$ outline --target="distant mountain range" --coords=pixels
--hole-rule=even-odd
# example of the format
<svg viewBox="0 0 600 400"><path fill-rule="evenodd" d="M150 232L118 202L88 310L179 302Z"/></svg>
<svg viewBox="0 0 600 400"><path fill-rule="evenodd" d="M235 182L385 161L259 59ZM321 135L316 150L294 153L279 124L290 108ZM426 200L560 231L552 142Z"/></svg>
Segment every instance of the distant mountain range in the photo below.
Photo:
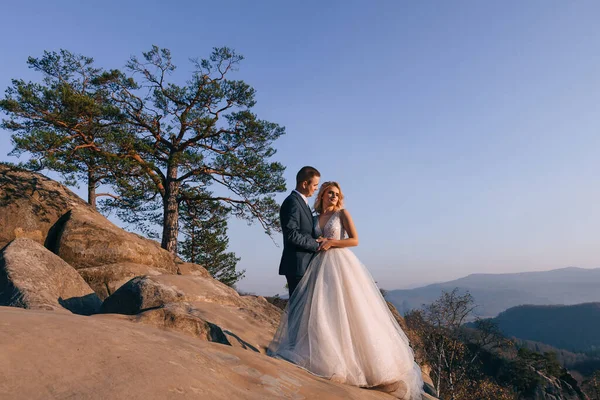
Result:
<svg viewBox="0 0 600 400"><path fill-rule="evenodd" d="M492 319L506 336L544 343L560 349L565 349L572 352L588 352L600 349L600 303L586 303L567 306L537 306L527 305L510 308Z"/></svg>
<svg viewBox="0 0 600 400"><path fill-rule="evenodd" d="M528 304L533 305L550 305L554 304L569 305L593 302L600 302L600 268L588 269L572 267L548 271L501 274L474 274L452 281L434 284L418 288L405 290L391 290L386 293L386 299L395 305L399 312L403 315L412 309L421 308L423 304L430 304L440 296L443 290L450 291L457 287L462 292L469 290L477 305L476 314L481 317L495 317L501 312L515 306Z"/></svg>

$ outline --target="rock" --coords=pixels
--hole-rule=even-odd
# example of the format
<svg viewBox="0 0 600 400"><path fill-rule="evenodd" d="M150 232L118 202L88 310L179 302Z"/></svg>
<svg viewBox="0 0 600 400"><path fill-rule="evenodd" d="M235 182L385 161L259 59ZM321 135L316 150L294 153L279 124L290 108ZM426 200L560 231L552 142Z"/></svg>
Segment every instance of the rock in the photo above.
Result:
<svg viewBox="0 0 600 400"><path fill-rule="evenodd" d="M27 171L0 163L0 228L0 249L16 238L30 238L44 245L49 230L67 210L74 208L91 209L83 200L60 184L40 174Z"/></svg>
<svg viewBox="0 0 600 400"><path fill-rule="evenodd" d="M578 386L576 380L570 383L565 380L552 376L544 374L537 370L536 372L540 379L531 398L535 400L579 400L585 398Z"/></svg>
<svg viewBox="0 0 600 400"><path fill-rule="evenodd" d="M288 302L288 299L283 299L277 295L275 296L265 298L268 302L272 304L278 308L284 311L286 307Z"/></svg>
<svg viewBox="0 0 600 400"><path fill-rule="evenodd" d="M71 210L61 218L53 228L54 246L52 250L76 269L96 267L105 265L131 263L146 266L153 269L162 269L175 274L177 269L173 255L160 247L159 243L125 231L115 225L99 213L76 208Z"/></svg>
<svg viewBox="0 0 600 400"><path fill-rule="evenodd" d="M217 325L210 323L194 314L195 309L188 303L171 303L160 308L148 310L129 318L133 321L139 322L154 326L176 331L208 341L229 345L231 345L224 332Z"/></svg>
<svg viewBox="0 0 600 400"><path fill-rule="evenodd" d="M84 268L77 270L83 278L102 300L106 299L124 284L135 277L147 275L155 275L168 274L168 271L156 268L152 268L145 265L129 263L123 263L119 264L111 264L95 267Z"/></svg>
<svg viewBox="0 0 600 400"><path fill-rule="evenodd" d="M424 368L421 366L422 373L422 377L424 384L423 388L426 394L434 396L438 395L437 394L434 383L432 379L428 374L428 372L429 368ZM432 398L434 397L429 397Z"/></svg>
<svg viewBox="0 0 600 400"><path fill-rule="evenodd" d="M202 266L197 264L189 263L176 263L177 271L177 275L196 275L206 277L211 277L210 273Z"/></svg>
<svg viewBox="0 0 600 400"><path fill-rule="evenodd" d="M268 346L273 338L281 316L280 311L273 306L250 298L243 298L244 302L242 306L233 307L217 303L197 302L189 303L188 314L208 322L213 325L220 328L226 336L228 343L233 346L265 354Z"/></svg>
<svg viewBox="0 0 600 400"><path fill-rule="evenodd" d="M73 268L57 256L32 239L16 239L4 248L0 254L0 305L27 308L40 308L50 310L64 311L68 310L74 313L88 315L98 313L101 303L100 299Z"/></svg>
<svg viewBox="0 0 600 400"><path fill-rule="evenodd" d="M174 399L201 399L222 400L241 399L256 400L269 399L392 400L391 396L380 392L339 384L316 377L289 363L252 352L197 339L174 332L161 330L142 324L133 324L112 315L97 315L90 317L0 307L0 392L3 398L18 400L64 399L68 398L93 400L110 398L135 400Z"/></svg>
<svg viewBox="0 0 600 400"><path fill-rule="evenodd" d="M274 335L279 322L280 312L252 299L243 299L245 304L233 307L217 303L197 302L169 303L159 308L150 309L131 317L131 321L148 324L167 329L176 331L205 340L229 345L265 354L268 346Z"/></svg>
<svg viewBox="0 0 600 400"><path fill-rule="evenodd" d="M4 164L0 164L0 242L0 248L19 237L30 238L44 245L76 269L93 268L81 273L102 299L116 290L119 285L136 276L160 273L178 273L179 268L189 274L204 276L209 274L203 267L184 263L165 250L156 242L122 230L92 208L77 196L60 184L40 174L24 170ZM106 271L100 268L108 265Z"/></svg>
<svg viewBox="0 0 600 400"><path fill-rule="evenodd" d="M207 333L206 326L216 326L227 336L225 342L219 337L216 341L264 353L274 334L279 322L281 310L267 302L262 296L241 296L233 289L211 278L196 276L161 275L135 278L125 284L103 302L101 313L116 313L130 315L139 314L132 321L146 323L170 329L174 329L207 340L212 340L217 336ZM190 327L190 321L203 326L204 328ZM176 323L175 319L183 319ZM172 305L179 303L180 307Z"/></svg>
<svg viewBox="0 0 600 400"><path fill-rule="evenodd" d="M160 275L156 276L147 276L135 278L126 283L104 301L102 308L102 313L115 313L131 315L150 309L159 307L172 302L190 302L197 301L216 302L229 305L242 305L243 301L235 290L211 278L206 278L198 276Z"/></svg>
<svg viewBox="0 0 600 400"><path fill-rule="evenodd" d="M388 308L402 329L406 334L407 328L407 327L406 323L404 319L398 312L394 305L390 302L386 300L386 305L387 303Z"/></svg>

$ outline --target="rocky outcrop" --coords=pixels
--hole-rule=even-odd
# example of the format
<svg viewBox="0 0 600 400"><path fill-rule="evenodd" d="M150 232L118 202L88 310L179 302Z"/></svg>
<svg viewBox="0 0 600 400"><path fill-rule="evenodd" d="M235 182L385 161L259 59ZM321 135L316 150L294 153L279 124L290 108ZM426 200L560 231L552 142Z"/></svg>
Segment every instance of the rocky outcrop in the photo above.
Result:
<svg viewBox="0 0 600 400"><path fill-rule="evenodd" d="M190 302L194 301L216 303L226 305L239 306L243 304L241 296L232 288L213 279L196 276L164 275L134 278L118 289L115 293L105 300L102 306L102 313L136 314L145 310L160 307L171 302Z"/></svg>
<svg viewBox="0 0 600 400"><path fill-rule="evenodd" d="M196 316L221 328L231 346L239 347L264 354L276 331L280 318L280 312L260 297L243 297L244 304L240 306L224 306L217 303L196 302L190 303L190 314Z"/></svg>
<svg viewBox="0 0 600 400"><path fill-rule="evenodd" d="M177 272L174 257L167 251L161 248L159 243L125 231L112 223L99 213L75 208L64 215L53 228L53 243L52 250L76 269L115 264L131 263L164 270L173 273Z"/></svg>
<svg viewBox="0 0 600 400"><path fill-rule="evenodd" d="M168 330L175 331L207 341L228 345L232 345L220 327L194 314L195 310L193 306L187 303L170 303L162 307L145 311L129 318L130 321L151 325Z"/></svg>
<svg viewBox="0 0 600 400"><path fill-rule="evenodd" d="M77 270L83 278L103 301L105 299L134 277L148 275L152 276L157 275L168 274L168 271L156 268L152 268L142 264L126 263L110 264L96 267L82 268Z"/></svg>
<svg viewBox="0 0 600 400"><path fill-rule="evenodd" d="M230 400L235 399L261 400L268 399L393 400L388 394L336 383L316 377L289 363L249 351L200 340L175 332L160 330L150 326L123 321L121 316L101 315L89 317L0 307L0 377L0 392L3 398L18 400L67 399L129 399L133 400L192 399Z"/></svg>
<svg viewBox="0 0 600 400"><path fill-rule="evenodd" d="M102 313L116 313L135 316L131 318L132 321L150 324L163 328L176 330L202 339L231 345L264 353L278 326L281 310L270 304L261 296L241 296L233 289L211 278L199 276L160 275L135 278L125 284L103 302Z"/></svg>
<svg viewBox="0 0 600 400"><path fill-rule="evenodd" d="M180 262L176 262L177 272L178 275L194 275L206 277L211 277L210 273L206 269L200 265L191 263Z"/></svg>
<svg viewBox="0 0 600 400"><path fill-rule="evenodd" d="M62 185L40 174L30 172L0 163L0 249L16 238L30 238L44 245L50 229L65 212L73 208L79 208L91 210L87 204L76 195Z"/></svg>
<svg viewBox="0 0 600 400"><path fill-rule="evenodd" d="M582 392L578 385L577 381L569 375L559 378L541 373L540 371L536 371L537 375L539 376L540 380L532 396L526 398L528 400L585 400L587 398Z"/></svg>
<svg viewBox="0 0 600 400"><path fill-rule="evenodd" d="M100 299L73 268L57 256L32 239L15 239L0 252L0 305L27 308L37 308L61 311L70 311L77 314L91 315L98 312L101 304Z"/></svg>
<svg viewBox="0 0 600 400"><path fill-rule="evenodd" d="M135 276L161 274L173 274L210 276L202 266L183 262L161 248L157 242L123 230L94 210L76 195L58 183L40 174L27 171L0 163L0 237L0 249L16 238L29 238L45 246L79 271L80 273L101 298L106 298L116 290L119 286Z"/></svg>

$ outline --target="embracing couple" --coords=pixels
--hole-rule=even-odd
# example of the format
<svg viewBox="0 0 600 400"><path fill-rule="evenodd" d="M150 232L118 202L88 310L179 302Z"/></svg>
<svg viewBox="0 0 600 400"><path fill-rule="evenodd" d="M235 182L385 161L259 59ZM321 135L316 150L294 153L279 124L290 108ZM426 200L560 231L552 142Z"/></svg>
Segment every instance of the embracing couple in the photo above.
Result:
<svg viewBox="0 0 600 400"><path fill-rule="evenodd" d="M316 375L341 383L385 391L401 399L412 400L421 399L423 384L420 371L406 336L389 310L385 301L367 269L347 247L358 246L358 235L350 214L343 207L344 196L337 182L323 182L317 195L313 208L317 214L314 218L307 199L319 188L320 174L314 167L303 167L296 176L296 188L281 205L280 217L284 240L284 249L278 274L286 276L290 295L289 301L276 334L268 350L268 354L291 362Z"/></svg>

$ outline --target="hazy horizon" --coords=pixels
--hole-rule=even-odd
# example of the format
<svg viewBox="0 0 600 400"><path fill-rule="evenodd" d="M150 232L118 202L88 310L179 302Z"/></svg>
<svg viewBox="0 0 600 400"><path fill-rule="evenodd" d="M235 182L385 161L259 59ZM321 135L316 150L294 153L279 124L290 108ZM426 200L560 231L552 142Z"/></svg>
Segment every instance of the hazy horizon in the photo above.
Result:
<svg viewBox="0 0 600 400"><path fill-rule="evenodd" d="M321 170L323 180L338 180L345 194L347 207L357 226L360 244L354 251L384 290L400 289L456 279L474 273L504 273L549 270L567 267L598 268L600 261L597 239L600 233L600 185L598 181L600 141L600 3L588 1L574 3L533 0L525 3L458 1L450 3L412 2L369 3L356 1L307 2L299 3L229 1L216 4L179 3L169 7L157 2L105 2L100 5L70 1L11 3L4 6L0 30L6 39L0 46L4 58L0 68L0 89L4 92L13 77L39 81L41 77L26 68L27 57L62 48L93 57L99 67L122 68L128 58L156 45L169 48L178 67L175 79L185 80L192 69L188 58L207 57L214 46L229 46L246 57L233 77L247 82L257 90L257 116L286 126L286 133L274 146L278 151L274 159L285 164L288 191L275 196L280 203L291 190L297 169L310 164ZM242 258L238 267L246 270L246 278L238 284L240 290L268 295L284 292L285 277L277 275L281 251L281 236L267 237L260 226L233 219L230 224L230 249ZM0 129L0 161L19 161L6 154L11 150L10 133Z"/></svg>

